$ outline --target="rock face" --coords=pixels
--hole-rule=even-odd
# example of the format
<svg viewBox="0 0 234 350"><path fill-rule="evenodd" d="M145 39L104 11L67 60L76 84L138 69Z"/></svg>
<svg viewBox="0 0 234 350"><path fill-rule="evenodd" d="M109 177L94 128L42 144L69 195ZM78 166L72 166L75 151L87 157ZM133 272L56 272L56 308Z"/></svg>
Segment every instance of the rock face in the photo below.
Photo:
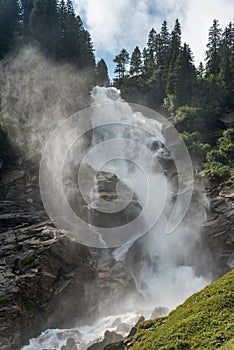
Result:
<svg viewBox="0 0 234 350"><path fill-rule="evenodd" d="M102 350L106 347L105 346L113 342L116 342L121 340L124 338L121 335L114 332L106 331L104 335L104 339L100 342L95 343L88 347L87 350Z"/></svg>
<svg viewBox="0 0 234 350"><path fill-rule="evenodd" d="M0 212L0 269L1 273L0 282L0 350L18 350L31 338L36 336L43 330L47 328L70 328L82 321L95 319L100 304L103 308L108 306L105 302L111 294L113 298L123 298L127 291L135 289L135 284L130 274L121 262L117 262L113 259L109 250L90 249L65 236L55 228L48 218L42 207L38 186L37 167L31 166L27 169L23 168L7 170L2 173L0 181L1 189ZM115 176L102 173L100 179L101 193L107 199L113 197L117 180Z"/></svg>
<svg viewBox="0 0 234 350"><path fill-rule="evenodd" d="M104 350L124 350L125 345L127 342L129 338L133 337L136 333L140 325L145 319L143 316L141 316L135 326L131 329L129 334L128 336L123 339L125 340L120 341L117 339L116 339L114 344L114 341L111 345L110 341L103 349Z"/></svg>
<svg viewBox="0 0 234 350"><path fill-rule="evenodd" d="M95 313L98 300L96 284L96 273L88 248L84 247L64 236L46 219L44 212L22 210L22 202L18 208L16 203L6 202L1 202L1 212L0 221L2 226L0 256L1 279L0 284L0 316L1 320L0 337L0 349L19 349L26 341L46 328L72 326L77 319L88 318ZM4 213L5 208L10 211L10 214Z"/></svg>
<svg viewBox="0 0 234 350"><path fill-rule="evenodd" d="M121 305L129 293L133 293L137 294L135 282L132 276L125 263L121 261L117 261L113 258L111 254L111 250L91 250L91 254L93 258L97 263L97 281L99 293L99 298L100 312L103 314L107 313L108 315L108 310L112 309L114 304L116 305L120 304Z"/></svg>
<svg viewBox="0 0 234 350"><path fill-rule="evenodd" d="M212 259L211 259L209 268L215 278L218 278L222 276L227 272L234 268L234 192L234 184L228 183L230 184L223 184L218 187L210 188L207 191L208 204L207 207L207 218L202 231L202 239L209 248Z"/></svg>

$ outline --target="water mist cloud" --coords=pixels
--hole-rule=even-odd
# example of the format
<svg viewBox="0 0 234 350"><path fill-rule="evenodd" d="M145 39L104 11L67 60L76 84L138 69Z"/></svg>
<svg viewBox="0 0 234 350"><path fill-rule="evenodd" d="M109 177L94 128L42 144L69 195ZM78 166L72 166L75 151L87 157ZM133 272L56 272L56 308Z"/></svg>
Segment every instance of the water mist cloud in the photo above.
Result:
<svg viewBox="0 0 234 350"><path fill-rule="evenodd" d="M54 130L43 150L40 167L40 188L43 204L50 218L60 230L64 230L80 243L93 247L104 248L110 248L122 246L127 242L134 241L141 237L152 229L171 200L172 193L166 177L164 169L160 162L173 161L176 167L178 180L177 197L168 219L164 233L172 233L183 219L189 207L193 189L193 171L191 161L187 150L177 131L164 117L150 109L139 105L130 105L121 99L120 92L114 88L107 88L95 87L92 92L93 103L91 107L82 110L68 118ZM104 200L100 194L98 180L102 171L101 177L117 175L120 183L116 185L116 191L117 197L110 200ZM85 135L92 131L92 141L89 148L83 148ZM167 140L162 133L162 124L167 131ZM104 191L105 198L110 192L110 184ZM124 185L122 181L126 181L132 185L132 190ZM86 122L91 117L92 121L92 129ZM111 179L106 178L106 183L115 184ZM74 161L78 162L74 168ZM108 221L113 223L107 226Z"/></svg>
<svg viewBox="0 0 234 350"><path fill-rule="evenodd" d="M3 126L8 133L10 138L13 143L27 159L33 160L33 158L38 157L51 131L53 131L58 124L70 115L79 110L85 107L90 103L89 98L89 75L84 71L78 71L69 64L62 64L56 63L50 60L33 48L28 47L21 50L17 56L7 58L0 63L1 103L1 109L3 122Z"/></svg>

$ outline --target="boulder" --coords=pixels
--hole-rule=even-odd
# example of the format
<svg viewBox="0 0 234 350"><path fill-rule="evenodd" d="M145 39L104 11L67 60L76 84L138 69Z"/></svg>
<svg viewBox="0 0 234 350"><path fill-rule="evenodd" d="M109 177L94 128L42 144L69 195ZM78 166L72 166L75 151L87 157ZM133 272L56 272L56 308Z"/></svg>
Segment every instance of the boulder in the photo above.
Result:
<svg viewBox="0 0 234 350"><path fill-rule="evenodd" d="M87 350L102 350L104 349L106 345L122 340L124 338L121 335L114 332L111 332L107 330L104 335L104 339L100 342L95 343L88 347Z"/></svg>

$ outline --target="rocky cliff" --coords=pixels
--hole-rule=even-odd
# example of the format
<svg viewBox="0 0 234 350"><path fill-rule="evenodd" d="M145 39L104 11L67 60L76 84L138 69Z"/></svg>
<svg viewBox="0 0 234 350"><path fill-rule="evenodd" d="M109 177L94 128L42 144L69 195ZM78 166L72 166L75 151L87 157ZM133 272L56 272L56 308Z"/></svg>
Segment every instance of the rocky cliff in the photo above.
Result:
<svg viewBox="0 0 234 350"><path fill-rule="evenodd" d="M19 160L12 168L3 168L1 172L0 229L0 268L1 272L0 285L0 349L5 350L17 350L31 338L37 335L46 328L71 327L82 322L94 320L103 307L109 307L105 301L111 296L117 300L125 295L129 291L135 290L135 283L123 263L115 261L108 250L89 249L59 232L50 221L43 209L40 198L38 182L38 168L29 163L22 164ZM116 193L115 188L117 177L103 172L100 179L100 193L108 199L112 198ZM122 214L124 221L126 215L130 215L128 211Z"/></svg>
<svg viewBox="0 0 234 350"><path fill-rule="evenodd" d="M214 278L218 278L222 276L227 272L234 268L234 195L234 184L230 182L231 183L225 183L214 187L209 186L206 190L207 197L206 208L206 213L207 217L202 230L201 235L203 243L209 250L211 258L208 268L213 274Z"/></svg>

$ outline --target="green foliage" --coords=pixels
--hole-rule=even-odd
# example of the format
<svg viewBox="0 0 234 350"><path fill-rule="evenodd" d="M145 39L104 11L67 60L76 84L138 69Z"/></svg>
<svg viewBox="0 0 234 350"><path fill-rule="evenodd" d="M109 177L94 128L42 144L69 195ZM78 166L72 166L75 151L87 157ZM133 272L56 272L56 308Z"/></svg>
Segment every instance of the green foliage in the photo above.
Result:
<svg viewBox="0 0 234 350"><path fill-rule="evenodd" d="M122 50L119 55L116 56L113 61L116 63L115 73L116 73L119 79L125 77L126 71L126 66L129 62L129 54L126 49L122 49Z"/></svg>
<svg viewBox="0 0 234 350"><path fill-rule="evenodd" d="M163 100L163 107L168 111L174 114L175 110L175 99L176 99L175 95L171 94L168 94Z"/></svg>
<svg viewBox="0 0 234 350"><path fill-rule="evenodd" d="M30 17L30 33L32 34L33 38L37 40L41 47L42 48L49 52L50 51L57 53L58 49L59 36L58 25L59 27L57 8L57 4L56 0L33 0L33 6Z"/></svg>
<svg viewBox="0 0 234 350"><path fill-rule="evenodd" d="M95 76L95 61L93 45L88 31L84 29L81 18L75 14L72 0L39 0L0 0L0 59L14 46L20 42L25 43L29 43L41 49L48 55L54 59L69 62L75 65L79 68L88 68L91 73Z"/></svg>
<svg viewBox="0 0 234 350"><path fill-rule="evenodd" d="M102 58L97 64L96 72L97 76L97 85L102 86L109 86L110 84L110 80L108 74L108 69L106 63Z"/></svg>
<svg viewBox="0 0 234 350"><path fill-rule="evenodd" d="M205 132L207 127L211 126L212 122L216 122L216 116L217 112L215 110L212 106L208 106L201 108L202 107L180 106L176 111L176 113L174 119L174 124L177 128L181 132L185 130L189 132L194 132L199 131L201 134Z"/></svg>
<svg viewBox="0 0 234 350"><path fill-rule="evenodd" d="M210 145L206 143L201 142L202 140L202 134L197 131L190 133L186 131L180 134L181 137L185 143L190 154L194 157L198 157L204 160L207 153L210 149Z"/></svg>
<svg viewBox="0 0 234 350"><path fill-rule="evenodd" d="M0 0L0 58L2 58L11 48L13 44L15 37L15 32L17 31L19 23L19 16L20 12L19 3L17 0Z"/></svg>
<svg viewBox="0 0 234 350"><path fill-rule="evenodd" d="M142 59L141 52L138 46L134 49L134 50L131 57L130 64L130 74L133 75L138 75L142 73Z"/></svg>
<svg viewBox="0 0 234 350"><path fill-rule="evenodd" d="M234 320L234 315L233 311L234 305L234 270L216 282L208 286L200 292L193 295L182 304L169 314L169 316L151 321L143 322L138 331L133 337L128 340L128 345L124 348L132 350L187 350L198 350L205 349L210 350L219 349L226 350L231 349L234 337L234 330L233 326Z"/></svg>
<svg viewBox="0 0 234 350"><path fill-rule="evenodd" d="M214 104L211 103L201 107L182 106L177 109L175 113L174 119L173 121L175 126L180 133L185 133L191 134L196 136L196 138L198 134L200 136L196 140L204 144L208 144L213 142L212 135L209 134L209 130L211 130L216 127L218 118L220 114L219 115L219 110L214 102ZM205 150L202 146L201 149L201 158L203 158L204 152L208 150L207 146L205 146Z"/></svg>
<svg viewBox="0 0 234 350"><path fill-rule="evenodd" d="M234 178L234 127L232 127L226 130L225 130L222 137L218 139L216 147L207 153L206 159L206 163L204 165L204 170L202 171L202 175L208 175L211 179L215 180L219 179L224 180L230 178Z"/></svg>
<svg viewBox="0 0 234 350"><path fill-rule="evenodd" d="M209 37L207 46L206 57L207 64L206 65L206 74L208 75L212 74L215 76L219 75L218 74L220 69L219 65L220 63L219 50L221 43L221 35L222 31L220 27L219 28L219 24L218 20L214 19L213 24L209 31Z"/></svg>

